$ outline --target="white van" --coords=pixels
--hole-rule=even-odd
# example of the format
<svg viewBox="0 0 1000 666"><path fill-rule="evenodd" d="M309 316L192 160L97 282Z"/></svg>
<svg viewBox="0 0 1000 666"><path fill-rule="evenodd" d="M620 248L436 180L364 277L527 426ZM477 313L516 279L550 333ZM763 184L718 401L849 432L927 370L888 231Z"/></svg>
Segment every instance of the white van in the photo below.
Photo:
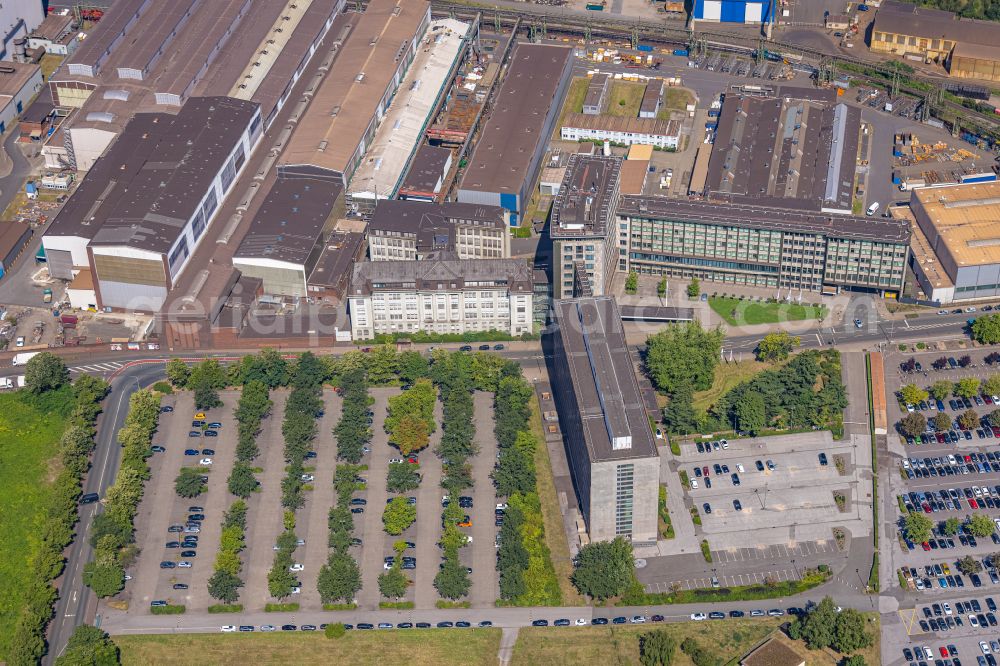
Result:
<svg viewBox="0 0 1000 666"><path fill-rule="evenodd" d="M879 210L880 206L879 202L873 202L868 208L866 212L867 216L872 216Z"/></svg>

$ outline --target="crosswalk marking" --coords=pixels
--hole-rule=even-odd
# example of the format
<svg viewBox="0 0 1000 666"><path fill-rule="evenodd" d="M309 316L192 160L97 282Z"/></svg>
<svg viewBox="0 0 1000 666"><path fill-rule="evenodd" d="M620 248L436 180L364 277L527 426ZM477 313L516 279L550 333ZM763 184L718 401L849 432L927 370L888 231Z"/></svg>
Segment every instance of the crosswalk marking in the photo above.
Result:
<svg viewBox="0 0 1000 666"><path fill-rule="evenodd" d="M70 368L70 372L83 373L95 373L110 372L121 368L125 365L120 362L109 362L105 363L98 363L81 366L77 366Z"/></svg>

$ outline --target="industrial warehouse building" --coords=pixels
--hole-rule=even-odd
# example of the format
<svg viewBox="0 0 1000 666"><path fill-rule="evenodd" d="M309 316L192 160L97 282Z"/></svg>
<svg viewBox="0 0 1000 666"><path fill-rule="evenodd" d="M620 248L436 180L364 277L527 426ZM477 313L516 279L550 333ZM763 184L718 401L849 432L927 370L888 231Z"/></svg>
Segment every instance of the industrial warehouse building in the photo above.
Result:
<svg viewBox="0 0 1000 666"><path fill-rule="evenodd" d="M560 131L561 139L571 141L587 140L598 142L609 141L613 143L628 145L636 144L651 145L662 149L676 150L679 144L681 125L677 120L659 120L654 117L633 118L607 115L589 115L581 113L567 113Z"/></svg>
<svg viewBox="0 0 1000 666"><path fill-rule="evenodd" d="M411 162L406 176L399 190L399 199L433 202L439 198L446 178L452 168L452 152L449 148L425 144L420 146Z"/></svg>
<svg viewBox="0 0 1000 666"><path fill-rule="evenodd" d="M942 303L982 299L996 299L1000 294L1000 233L997 222L1000 218L1000 181L930 188L916 188L911 193L909 213L915 223L913 246L913 268L918 281L927 298ZM894 216L903 211L893 208Z"/></svg>
<svg viewBox="0 0 1000 666"><path fill-rule="evenodd" d="M884 0L877 12L871 33L870 49L875 52L905 57L918 57L927 62L936 62L946 65L951 75L960 78L977 78L1000 82L1000 49L998 45L998 27L996 22L961 18L950 12L919 6L896 0Z"/></svg>
<svg viewBox="0 0 1000 666"><path fill-rule="evenodd" d="M258 104L226 97L190 98L177 115L158 113L137 114L105 156L100 158L55 218L42 239L51 277L70 281L77 271L91 269L99 307L154 312L161 308L170 289L186 267L194 251L260 138L262 120Z"/></svg>
<svg viewBox="0 0 1000 666"><path fill-rule="evenodd" d="M7 129L12 126L18 115L27 108L33 97L43 86L43 78L39 65L5 61L0 63L0 134L5 134Z"/></svg>
<svg viewBox="0 0 1000 666"><path fill-rule="evenodd" d="M533 292L532 271L524 261L511 259L493 259L465 260L454 258L454 253L444 252L438 257L428 257L421 261L376 261L355 263L349 291L349 307L353 339L370 339L380 334L413 333L419 331L448 334L495 330L516 336L533 331Z"/></svg>
<svg viewBox="0 0 1000 666"><path fill-rule="evenodd" d="M651 544L657 541L657 511L660 482L660 461L652 435L635 373L635 363L628 349L618 308L613 298L603 297L556 301L554 307L555 325L547 336L552 349L554 371L551 380L570 469L580 506L591 541L609 540L621 535L636 544Z"/></svg>
<svg viewBox="0 0 1000 666"><path fill-rule="evenodd" d="M345 0L170 0L116 0L105 13L102 19L48 80L54 106L75 110L42 149L49 167L88 170L136 113L153 112L177 113L189 97L222 95L259 103L265 127L287 100L291 90L335 20L346 25L347 18L341 15Z"/></svg>
<svg viewBox="0 0 1000 666"><path fill-rule="evenodd" d="M617 211L618 230L628 238L627 269L640 273L688 279L692 277L721 283L836 293L842 289L869 291L882 294L898 294L903 287L910 237L909 226L901 220L826 214L797 210L691 200L622 196Z"/></svg>
<svg viewBox="0 0 1000 666"><path fill-rule="evenodd" d="M299 122L278 162L278 173L285 176L326 174L327 178L347 189L357 171L362 168L366 153L376 139L376 134L415 57L430 23L430 4L423 0L371 0L363 14L352 15L353 26L349 37L316 91L304 116ZM400 175L413 143L401 164L394 165ZM399 185L393 181L392 189Z"/></svg>
<svg viewBox="0 0 1000 666"><path fill-rule="evenodd" d="M452 19L440 19L432 22L421 44L371 143L365 150L364 159L351 179L347 194L348 205L355 209L370 210L378 199L389 199L397 196L409 161L416 151L433 114L450 86L456 70L461 62L472 25Z"/></svg>
<svg viewBox="0 0 1000 666"><path fill-rule="evenodd" d="M519 43L511 56L507 74L496 93L492 113L484 123L481 135L460 184L457 199L461 202L500 206L511 212L510 225L518 225L531 196L544 153L555 126L569 82L573 61L572 48L563 46Z"/></svg>
<svg viewBox="0 0 1000 666"><path fill-rule="evenodd" d="M773 23L775 14L775 0L694 0L693 7L693 18L700 21L713 22L753 24Z"/></svg>
<svg viewBox="0 0 1000 666"><path fill-rule="evenodd" d="M549 232L552 243L553 269L553 298L558 299L570 298L577 294L580 272L587 277L589 295L603 296L610 287L611 281L618 265L619 245L615 228L614 212L618 203L622 158L572 154L569 159L564 177L552 209Z"/></svg>
<svg viewBox="0 0 1000 666"><path fill-rule="evenodd" d="M853 205L855 176L860 140L860 109L838 102L835 90L806 89L783 86L771 97L727 95L723 103L708 164L703 194L709 199L765 206L850 214Z"/></svg>
<svg viewBox="0 0 1000 666"><path fill-rule="evenodd" d="M509 212L500 207L452 202L437 204L399 200L395 201L380 201L376 207L367 227L369 255L371 261L422 260L434 253L445 251L456 253L459 259L497 259L510 257Z"/></svg>
<svg viewBox="0 0 1000 666"><path fill-rule="evenodd" d="M339 185L317 178L298 177L292 178L279 177L269 190L251 223L248 231L233 256L233 265L245 275L261 279L264 294L302 299L308 292L307 279L316 265L323 247L322 238L329 230L327 225L333 215L342 191Z"/></svg>

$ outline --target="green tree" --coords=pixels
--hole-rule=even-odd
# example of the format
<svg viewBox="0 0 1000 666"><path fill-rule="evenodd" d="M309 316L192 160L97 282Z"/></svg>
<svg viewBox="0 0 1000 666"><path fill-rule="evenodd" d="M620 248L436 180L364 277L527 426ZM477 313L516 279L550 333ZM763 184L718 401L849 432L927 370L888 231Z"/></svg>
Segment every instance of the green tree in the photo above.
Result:
<svg viewBox="0 0 1000 666"><path fill-rule="evenodd" d="M384 344L376 347L366 355L366 365L369 381L376 385L385 384L396 381L399 375L399 358L393 344Z"/></svg>
<svg viewBox="0 0 1000 666"><path fill-rule="evenodd" d="M627 294L636 294L638 287L638 275L635 271L631 271L628 276L626 280L625 286L625 290Z"/></svg>
<svg viewBox="0 0 1000 666"><path fill-rule="evenodd" d="M425 448L429 442L429 429L426 421L414 414L406 414L397 422L392 435L392 441L404 456Z"/></svg>
<svg viewBox="0 0 1000 666"><path fill-rule="evenodd" d="M254 474L253 468L245 462L237 461L233 467L227 482L229 491L232 494L244 498L248 498L258 488L259 483Z"/></svg>
<svg viewBox="0 0 1000 666"><path fill-rule="evenodd" d="M974 536L982 538L990 536L995 530L995 525L992 519L987 515L981 513L977 513L970 516L964 528Z"/></svg>
<svg viewBox="0 0 1000 666"><path fill-rule="evenodd" d="M239 379L244 385L252 381L260 382L269 388L273 389L288 384L288 363L277 350L270 348L265 348L255 355L247 355L242 358L239 367Z"/></svg>
<svg viewBox="0 0 1000 666"><path fill-rule="evenodd" d="M391 535L399 535L409 527L416 520L416 507L408 503L406 497L395 497L386 507L382 516L385 531Z"/></svg>
<svg viewBox="0 0 1000 666"><path fill-rule="evenodd" d="M900 389L901 397L906 404L915 405L927 400L929 392L913 384L907 384Z"/></svg>
<svg viewBox="0 0 1000 666"><path fill-rule="evenodd" d="M286 563L288 558L278 557L268 573L268 586L269 594L275 598L282 599L290 595L293 587L296 581L295 574L289 571Z"/></svg>
<svg viewBox="0 0 1000 666"><path fill-rule="evenodd" d="M191 382L193 387L195 407L200 410L206 410L218 407L223 404L216 389L211 385L207 379L201 379Z"/></svg>
<svg viewBox="0 0 1000 666"><path fill-rule="evenodd" d="M201 478L202 475L199 469L185 467L181 469L180 473L175 479L175 490L178 496L186 498L191 498L199 496L206 490L206 485Z"/></svg>
<svg viewBox="0 0 1000 666"><path fill-rule="evenodd" d="M950 396L954 388L954 384L947 380L938 380L929 387L929 394L936 400L945 400Z"/></svg>
<svg viewBox="0 0 1000 666"><path fill-rule="evenodd" d="M900 422L899 427L900 431L905 435L911 437L917 437L925 431L927 423L926 417L921 412L911 412L906 414Z"/></svg>
<svg viewBox="0 0 1000 666"><path fill-rule="evenodd" d="M226 369L215 359L207 359L191 367L187 385L188 388L196 386L200 383L203 383L214 389L219 390L225 388L228 384L229 379Z"/></svg>
<svg viewBox="0 0 1000 666"><path fill-rule="evenodd" d="M938 413L933 420L933 424L936 431L948 431L952 426L952 419L948 414L942 413Z"/></svg>
<svg viewBox="0 0 1000 666"><path fill-rule="evenodd" d="M698 297L700 293L700 282L698 278L693 277L687 287L687 293L688 297L693 299Z"/></svg>
<svg viewBox="0 0 1000 666"><path fill-rule="evenodd" d="M191 372L189 366L182 359L174 358L167 362L165 371L168 380L176 387L181 388L185 388L190 377Z"/></svg>
<svg viewBox="0 0 1000 666"><path fill-rule="evenodd" d="M456 557L447 557L436 575L434 581L434 585L440 596L449 599L457 599L467 595L471 584L466 569L459 564Z"/></svg>
<svg viewBox="0 0 1000 666"><path fill-rule="evenodd" d="M763 396L759 393L747 391L743 393L737 400L734 406L737 428L740 432L748 432L755 435L765 426L766 411Z"/></svg>
<svg viewBox="0 0 1000 666"><path fill-rule="evenodd" d="M58 389L67 384L69 380L69 372L63 360L50 352L40 352L28 360L25 369L25 384L28 390L34 393L42 393Z"/></svg>
<svg viewBox="0 0 1000 666"><path fill-rule="evenodd" d="M681 434L688 434L698 431L699 421L698 415L693 406L693 395L689 386L680 386L670 397L670 401L663 411L663 420L665 428L668 433Z"/></svg>
<svg viewBox="0 0 1000 666"><path fill-rule="evenodd" d="M243 586L243 581L236 575L228 571L220 569L214 572L208 581L207 587L210 595L214 598L228 604L233 604L239 599L239 588Z"/></svg>
<svg viewBox="0 0 1000 666"><path fill-rule="evenodd" d="M317 587L323 603L332 603L338 601L351 602L357 592L361 587L361 575L357 563L350 555L343 551L334 551L330 555L326 564L321 567L317 582Z"/></svg>
<svg viewBox="0 0 1000 666"><path fill-rule="evenodd" d="M720 327L707 331L696 321L667 328L648 338L645 365L654 383L659 390L671 395L682 386L687 386L693 391L707 390L712 384L715 368L719 362L724 333Z"/></svg>
<svg viewBox="0 0 1000 666"><path fill-rule="evenodd" d="M930 538L933 525L932 521L921 513L909 513L904 519L904 530L908 539L915 543L922 543L926 541Z"/></svg>
<svg viewBox="0 0 1000 666"><path fill-rule="evenodd" d="M767 334L758 344L757 349L757 358L761 361L774 361L783 360L787 358L795 347L799 347L800 339L798 336L791 336L785 331Z"/></svg>
<svg viewBox="0 0 1000 666"><path fill-rule="evenodd" d="M995 344L1000 342L1000 314L990 314L981 316L975 319L971 327L971 331L973 339L982 344Z"/></svg>
<svg viewBox="0 0 1000 666"><path fill-rule="evenodd" d="M961 524L958 518L954 517L950 517L944 522L943 527L943 531L945 535L952 536L956 535L958 531Z"/></svg>
<svg viewBox="0 0 1000 666"><path fill-rule="evenodd" d="M994 374L984 381L982 389L984 393L991 396L1000 395L1000 374Z"/></svg>
<svg viewBox="0 0 1000 666"><path fill-rule="evenodd" d="M959 415L958 422L961 428L967 430L974 430L979 426L980 418L977 412L973 409L968 409Z"/></svg>
<svg viewBox="0 0 1000 666"><path fill-rule="evenodd" d="M579 551L572 577L572 582L579 592L597 600L603 600L623 593L635 579L633 554L631 544L620 536L613 540L592 542L583 546Z"/></svg>
<svg viewBox="0 0 1000 666"><path fill-rule="evenodd" d="M838 613L832 599L828 596L796 621L799 625L801 637L809 649L822 649L828 647L834 642L838 621Z"/></svg>
<svg viewBox="0 0 1000 666"><path fill-rule="evenodd" d="M864 649L872 645L874 640L873 634L866 627L867 622L865 616L860 612L854 609L845 609L837 615L834 639L831 646L844 655Z"/></svg>
<svg viewBox="0 0 1000 666"><path fill-rule="evenodd" d="M981 385L981 381L975 377L967 377L959 380L955 386L954 392L956 396L970 399L979 394Z"/></svg>
<svg viewBox="0 0 1000 666"><path fill-rule="evenodd" d="M991 426L1000 426L1000 409L989 412L987 418Z"/></svg>
<svg viewBox="0 0 1000 666"><path fill-rule="evenodd" d="M325 637L329 639L336 639L340 638L346 634L346 626L342 623L329 623L324 631Z"/></svg>
<svg viewBox="0 0 1000 666"><path fill-rule="evenodd" d="M969 555L967 555L957 561L957 568L965 575L970 576L983 570L983 567L979 560Z"/></svg>
<svg viewBox="0 0 1000 666"><path fill-rule="evenodd" d="M55 661L56 666L117 666L120 662L119 648L104 631L93 626L84 624L77 626L68 641L64 650Z"/></svg>
<svg viewBox="0 0 1000 666"><path fill-rule="evenodd" d="M866 661L862 655L853 655L848 657L847 657L842 661L840 666L867 666Z"/></svg>
<svg viewBox="0 0 1000 666"><path fill-rule="evenodd" d="M124 570L118 562L114 561L102 564L94 561L86 564L83 571L82 577L84 584L90 587L98 597L108 597L118 593L124 586Z"/></svg>
<svg viewBox="0 0 1000 666"><path fill-rule="evenodd" d="M640 663L644 666L672 666L677 645L675 639L662 629L657 629L640 636Z"/></svg>
<svg viewBox="0 0 1000 666"><path fill-rule="evenodd" d="M400 378L407 382L413 383L418 379L427 377L429 372L429 364L427 359L423 354L413 351L407 351L400 354L399 359L398 371Z"/></svg>
<svg viewBox="0 0 1000 666"><path fill-rule="evenodd" d="M660 298L664 298L667 293L667 280L664 276L659 282L657 288L657 293Z"/></svg>
<svg viewBox="0 0 1000 666"><path fill-rule="evenodd" d="M387 477L387 489L393 493L404 493L415 489L419 486L421 478L418 472L419 466L408 462L389 463Z"/></svg>
<svg viewBox="0 0 1000 666"><path fill-rule="evenodd" d="M379 590L383 597L390 599L397 599L405 596L409 581L398 566L393 566L387 571L380 575L378 579Z"/></svg>

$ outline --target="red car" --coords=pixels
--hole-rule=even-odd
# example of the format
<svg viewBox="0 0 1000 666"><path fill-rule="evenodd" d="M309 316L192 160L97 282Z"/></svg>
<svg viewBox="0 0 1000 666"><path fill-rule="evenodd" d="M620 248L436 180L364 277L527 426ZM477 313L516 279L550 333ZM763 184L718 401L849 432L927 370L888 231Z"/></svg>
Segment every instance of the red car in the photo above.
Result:
<svg viewBox="0 0 1000 666"><path fill-rule="evenodd" d="M980 507L975 499L969 499L968 502L971 508L976 509Z"/></svg>
<svg viewBox="0 0 1000 666"><path fill-rule="evenodd" d="M710 476L710 471L708 466L704 466L702 469L703 476L706 477Z"/></svg>
<svg viewBox="0 0 1000 666"><path fill-rule="evenodd" d="M921 544L924 551L930 551L931 549L929 543L925 541Z"/></svg>
<svg viewBox="0 0 1000 666"><path fill-rule="evenodd" d="M412 464L418 464L418 457L415 455L412 455L408 456L407 461Z"/></svg>
<svg viewBox="0 0 1000 666"><path fill-rule="evenodd" d="M943 658L947 658L949 655L947 648L945 646L941 646L939 650L940 653Z"/></svg>
<svg viewBox="0 0 1000 666"><path fill-rule="evenodd" d="M964 461L967 463L971 463L972 461L971 456L969 455L965 455L964 457Z"/></svg>

